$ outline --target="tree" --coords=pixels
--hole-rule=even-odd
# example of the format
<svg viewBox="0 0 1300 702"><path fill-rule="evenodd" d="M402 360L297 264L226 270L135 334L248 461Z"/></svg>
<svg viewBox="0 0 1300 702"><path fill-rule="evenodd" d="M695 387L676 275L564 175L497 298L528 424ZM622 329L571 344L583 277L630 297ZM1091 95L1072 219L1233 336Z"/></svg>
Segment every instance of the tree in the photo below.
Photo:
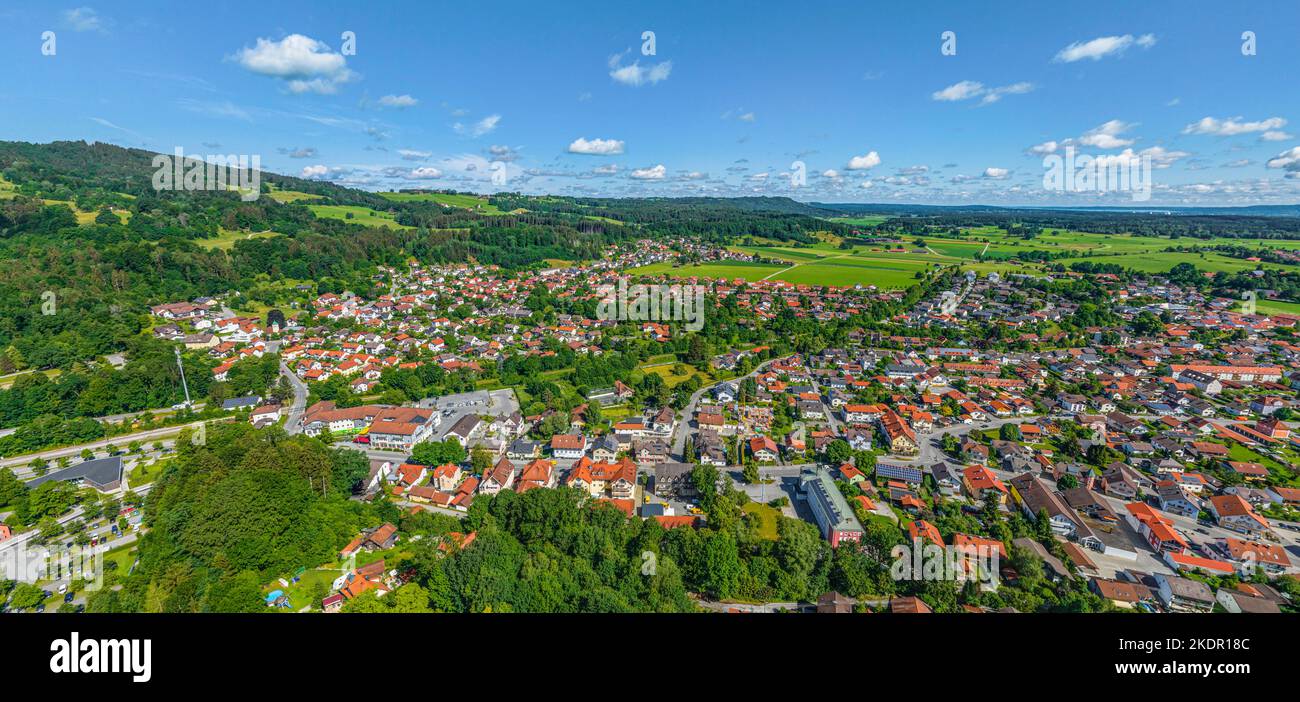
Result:
<svg viewBox="0 0 1300 702"><path fill-rule="evenodd" d="M1012 423L1002 424L999 430L999 438L1005 441L1022 441L1022 435L1018 426Z"/></svg>
<svg viewBox="0 0 1300 702"><path fill-rule="evenodd" d="M1079 487L1079 482L1076 476L1067 473L1061 476L1057 482L1057 489L1063 491L1073 489Z"/></svg>
<svg viewBox="0 0 1300 702"><path fill-rule="evenodd" d="M44 595L42 589L33 584L25 583L20 583L14 588L10 598L9 607L13 609L26 610L34 608L44 600Z"/></svg>
<svg viewBox="0 0 1300 702"><path fill-rule="evenodd" d="M847 461L852 454L852 449L848 442L842 439L835 439L827 444L825 451L826 457L828 462L834 464L841 464Z"/></svg>
<svg viewBox="0 0 1300 702"><path fill-rule="evenodd" d="M492 456L483 446L477 446L471 452L470 460L473 472L483 475L492 464Z"/></svg>
<svg viewBox="0 0 1300 702"><path fill-rule="evenodd" d="M449 463L456 464L463 463L467 457L467 453L464 447L454 438L449 438L441 442L431 441L420 442L413 447L410 461L428 466L435 466Z"/></svg>

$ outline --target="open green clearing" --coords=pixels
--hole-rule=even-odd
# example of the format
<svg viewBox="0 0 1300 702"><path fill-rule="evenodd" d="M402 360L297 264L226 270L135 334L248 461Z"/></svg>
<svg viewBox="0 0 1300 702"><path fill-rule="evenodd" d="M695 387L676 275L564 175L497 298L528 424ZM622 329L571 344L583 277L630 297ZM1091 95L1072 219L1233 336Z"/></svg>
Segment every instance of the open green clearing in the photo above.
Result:
<svg viewBox="0 0 1300 702"><path fill-rule="evenodd" d="M317 217L336 219L350 223L366 226L383 226L398 229L409 229L414 228L396 223L394 214L361 206L343 205L307 205Z"/></svg>
<svg viewBox="0 0 1300 702"><path fill-rule="evenodd" d="M196 239L195 243L204 248L211 249L230 250L238 241L273 237L280 234L272 231L251 232L236 230L228 230L220 227L218 237L206 239Z"/></svg>
<svg viewBox="0 0 1300 702"><path fill-rule="evenodd" d="M778 536L778 520L781 515L779 510L768 505L756 502L749 502L742 507L743 512L754 517L758 524L756 530L760 537L770 540L776 540Z"/></svg>
<svg viewBox="0 0 1300 702"><path fill-rule="evenodd" d="M268 194L268 197L280 203L290 203L305 200L320 199L321 196L305 192L289 190L277 190L273 188Z"/></svg>
<svg viewBox="0 0 1300 702"><path fill-rule="evenodd" d="M434 202L452 207L475 210L484 214L505 214L494 205L490 204L486 198L461 194L383 192L378 195L395 202Z"/></svg>

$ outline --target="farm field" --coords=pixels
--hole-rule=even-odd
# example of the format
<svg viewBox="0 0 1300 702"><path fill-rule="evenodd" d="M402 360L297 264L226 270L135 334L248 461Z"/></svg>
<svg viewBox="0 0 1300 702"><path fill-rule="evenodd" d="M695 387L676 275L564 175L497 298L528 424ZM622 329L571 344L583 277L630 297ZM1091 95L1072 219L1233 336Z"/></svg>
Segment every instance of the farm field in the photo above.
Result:
<svg viewBox="0 0 1300 702"><path fill-rule="evenodd" d="M874 226L880 224L889 219L888 215L862 215L864 216L844 217L831 218L826 221L855 226Z"/></svg>
<svg viewBox="0 0 1300 702"><path fill-rule="evenodd" d="M1138 253L1061 259L1060 262L1066 264L1082 261L1120 265L1126 268L1148 273L1166 272L1181 263L1189 263L1204 271L1233 273L1244 270L1253 270L1258 266L1279 270L1294 269L1294 267L1269 263L1257 263L1210 252L1204 253L1154 251L1149 253Z"/></svg>
<svg viewBox="0 0 1300 702"><path fill-rule="evenodd" d="M750 281L760 280L773 273L783 270L783 266L776 264L763 264L744 262L716 261L711 263L679 267L675 267L671 262L660 262L628 271L635 275L649 275L668 274L673 277L702 277L728 279L739 278Z"/></svg>
<svg viewBox="0 0 1300 702"><path fill-rule="evenodd" d="M1257 301L1257 311L1268 314L1300 314L1300 302L1292 302L1276 300L1264 300L1262 299Z"/></svg>
<svg viewBox="0 0 1300 702"><path fill-rule="evenodd" d="M342 205L307 205L317 217L337 219L345 222L367 226L384 226L397 229L410 229L414 227L398 224L392 214L360 206Z"/></svg>

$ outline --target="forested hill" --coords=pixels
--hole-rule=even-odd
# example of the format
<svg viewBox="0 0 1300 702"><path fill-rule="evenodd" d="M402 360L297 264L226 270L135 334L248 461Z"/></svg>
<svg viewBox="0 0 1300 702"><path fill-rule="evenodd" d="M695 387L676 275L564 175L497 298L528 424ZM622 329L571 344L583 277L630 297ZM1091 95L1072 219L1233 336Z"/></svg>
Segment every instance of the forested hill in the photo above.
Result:
<svg viewBox="0 0 1300 702"><path fill-rule="evenodd" d="M612 245L638 238L698 237L722 242L740 234L809 243L817 231L847 233L847 226L815 218L816 210L785 199L593 200L503 194L490 199L458 195L481 206L453 206L425 197L391 197L267 172L261 178L262 197L245 202L232 190L153 190L154 153L105 144L67 141L44 144L0 142L0 256L6 271L0 278L0 374L30 368L62 368L140 343L149 305L237 291L268 307L287 303L285 291L305 285L312 293L351 291L371 294L376 265L401 265L413 256L427 263L470 261L516 269L542 265L547 259L592 260L606 255Z"/></svg>

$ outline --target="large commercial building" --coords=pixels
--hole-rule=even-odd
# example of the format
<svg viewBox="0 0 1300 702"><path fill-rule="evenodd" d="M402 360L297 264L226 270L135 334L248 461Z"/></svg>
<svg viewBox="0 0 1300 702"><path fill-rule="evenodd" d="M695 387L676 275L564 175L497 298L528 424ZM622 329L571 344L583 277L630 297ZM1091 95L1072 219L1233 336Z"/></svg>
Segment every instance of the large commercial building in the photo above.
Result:
<svg viewBox="0 0 1300 702"><path fill-rule="evenodd" d="M821 467L815 470L805 471L800 478L800 496L806 500L823 535L834 547L845 541L859 542L863 535L863 529L850 506L835 484L829 473Z"/></svg>

